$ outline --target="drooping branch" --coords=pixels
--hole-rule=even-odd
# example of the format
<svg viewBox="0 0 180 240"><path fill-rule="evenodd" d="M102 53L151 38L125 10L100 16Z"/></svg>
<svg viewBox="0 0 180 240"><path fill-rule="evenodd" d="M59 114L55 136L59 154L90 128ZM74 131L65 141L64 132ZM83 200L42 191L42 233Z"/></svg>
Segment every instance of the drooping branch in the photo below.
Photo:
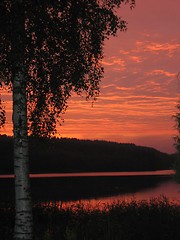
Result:
<svg viewBox="0 0 180 240"><path fill-rule="evenodd" d="M104 70L102 64L104 40L112 35L116 35L118 30L125 31L127 23L116 13L116 9L120 7L122 3L128 3L131 7L135 5L135 0L64 0L60 1L56 0L31 0L25 2L25 34L24 38L25 48L25 62L24 69L27 87L28 116L29 128L30 133L34 134L41 133L40 128L44 133L47 128L47 135L51 135L55 131L57 119L66 108L68 99L74 91L79 94L85 93L87 98L96 98L99 93L99 84L103 76ZM2 46L0 49L0 74L2 71L4 80L7 84L12 81L13 65L15 58L12 52L12 43L13 39L11 25L13 19L10 0L2 0L0 4L1 13L6 30L0 30L0 43ZM48 113L51 117L44 117ZM38 122L38 128L35 127ZM50 126L52 120L52 126Z"/></svg>

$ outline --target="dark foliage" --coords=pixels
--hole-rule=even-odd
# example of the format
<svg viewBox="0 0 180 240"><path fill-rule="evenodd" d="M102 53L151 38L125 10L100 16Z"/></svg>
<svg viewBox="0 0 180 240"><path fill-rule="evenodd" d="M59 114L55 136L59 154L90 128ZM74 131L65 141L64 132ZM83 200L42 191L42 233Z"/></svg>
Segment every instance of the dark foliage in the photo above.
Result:
<svg viewBox="0 0 180 240"><path fill-rule="evenodd" d="M137 146L134 144L130 144L101 141L96 141L72 139L68 139L64 138L60 139L55 138L51 139L43 138L30 138L30 168L32 173L65 172L80 172L103 171L143 171L152 170L171 169L176 155L169 155L158 151L152 148ZM5 136L0 136L0 151L1 155L0 164L1 166L0 173L13 173L13 138Z"/></svg>
<svg viewBox="0 0 180 240"><path fill-rule="evenodd" d="M175 177L178 183L179 182L180 184L180 101L177 105L177 112L174 117L176 122L177 136L175 138L175 144L177 152L177 155L176 160L174 166L176 172ZM177 75L180 76L180 73Z"/></svg>
<svg viewBox="0 0 180 240"><path fill-rule="evenodd" d="M50 203L43 206L39 205L34 206L33 210L34 216L35 237L39 240L46 240L44 239L53 240L85 240L83 239L92 240L120 240L118 239L127 240L132 240L136 239L141 240L179 240L180 236L180 206L170 202L165 198L161 198L159 199L153 199L149 202L145 201L140 201L140 202L133 200L130 202L117 202L111 205L106 205L100 208L97 206L93 207L80 204L63 208L61 205L54 203ZM8 240L12 239L12 230L14 218L14 212L12 207L3 205L1 203L0 210L0 235L4 240Z"/></svg>
<svg viewBox="0 0 180 240"><path fill-rule="evenodd" d="M87 98L91 97L95 98L99 92L99 83L103 76L103 69L102 64L104 40L110 36L116 34L118 30L126 30L126 22L116 14L116 9L120 7L121 3L130 3L130 8L135 5L135 0L104 0L100 1L94 0L52 0L37 0L22 1L21 5L18 1L4 0L0 0L0 84L11 85L13 78L13 74L17 64L17 60L22 62L27 93L28 109L29 130L32 135L49 136L53 134L56 130L56 122L61 113L66 109L68 99L72 92L80 93L85 92ZM19 33L18 27L13 25L18 18L20 14L23 28ZM14 36L21 33L21 41L17 42L19 38Z"/></svg>

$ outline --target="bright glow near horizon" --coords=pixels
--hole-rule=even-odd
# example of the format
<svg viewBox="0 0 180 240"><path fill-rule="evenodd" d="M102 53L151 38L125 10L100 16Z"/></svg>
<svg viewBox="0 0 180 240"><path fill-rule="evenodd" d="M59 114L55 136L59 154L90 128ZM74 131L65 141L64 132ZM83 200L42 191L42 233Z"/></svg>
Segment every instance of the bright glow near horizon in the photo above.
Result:
<svg viewBox="0 0 180 240"><path fill-rule="evenodd" d="M97 139L121 142L130 142L138 145L142 145L154 147L164 152L174 152L173 141L173 137L176 133L172 116L175 112L178 99L178 84L177 75L180 70L180 42L179 19L180 0L169 1L159 0L136 0L136 6L134 10L130 11L128 5L119 10L124 19L128 21L128 31L124 33L118 33L118 37L112 38L105 43L103 64L105 69L104 79L102 80L100 95L95 103L87 102L84 98L80 97L74 96L69 100L67 112L63 117L65 121L62 126L58 126L58 131L61 137L73 137L83 139ZM0 130L0 134L5 133L12 136L11 111L11 99L10 94L1 93L5 102L8 117L6 126Z"/></svg>

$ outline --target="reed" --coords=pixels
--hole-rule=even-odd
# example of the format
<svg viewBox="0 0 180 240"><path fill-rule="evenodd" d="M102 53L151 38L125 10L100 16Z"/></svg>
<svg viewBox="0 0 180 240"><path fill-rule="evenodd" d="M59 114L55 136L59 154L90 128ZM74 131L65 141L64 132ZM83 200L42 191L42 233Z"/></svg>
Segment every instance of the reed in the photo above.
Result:
<svg viewBox="0 0 180 240"><path fill-rule="evenodd" d="M163 196L159 198L154 198L149 201L137 201L135 198L128 202L124 201L119 201L112 204L101 204L94 206L88 204L84 205L80 202L75 205L62 204L58 202L52 202L41 204L36 204L33 209L34 219L34 230L35 240L120 240L132 240L136 239L141 240L180 240L180 207L177 203L171 202ZM14 211L12 206L0 204L0 235L2 239L7 240L12 239L14 218Z"/></svg>

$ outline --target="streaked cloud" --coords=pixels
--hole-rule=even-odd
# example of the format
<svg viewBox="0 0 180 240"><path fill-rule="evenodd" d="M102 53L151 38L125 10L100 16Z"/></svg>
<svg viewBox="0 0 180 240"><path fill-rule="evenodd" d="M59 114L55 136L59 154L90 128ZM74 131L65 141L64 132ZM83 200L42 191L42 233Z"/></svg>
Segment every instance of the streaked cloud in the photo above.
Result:
<svg viewBox="0 0 180 240"><path fill-rule="evenodd" d="M168 77L172 77L175 78L177 74L176 73L172 73L164 70L162 69L154 69L156 70L152 70L152 72L146 74L151 75L164 75Z"/></svg>
<svg viewBox="0 0 180 240"><path fill-rule="evenodd" d="M136 63L141 63L142 61L141 57L139 56L130 56L130 60L131 59Z"/></svg>
<svg viewBox="0 0 180 240"><path fill-rule="evenodd" d="M103 66L108 68L109 67L112 69L110 70L117 71L124 71L126 69L126 65L124 60L121 58L115 57L117 56L113 56L109 58L106 58L106 59L102 61Z"/></svg>
<svg viewBox="0 0 180 240"><path fill-rule="evenodd" d="M133 142L137 144L155 147L161 151L170 152L174 152L173 143L173 137L176 133L174 121L172 117L176 110L176 104L178 100L178 85L177 74L180 70L180 43L179 18L180 0L174 0L173 2L161 0L157 1L153 0L136 0L137 4L136 8L131 12L127 6L121 9L122 14L129 23L127 32L118 34L118 38L111 38L105 44L104 53L105 57L102 62L105 69L105 73L104 78L101 83L100 94L95 103L84 100L84 98L74 95L68 102L68 108L66 113L62 116L65 121L58 128L60 136L65 137L74 137L82 139L101 139L122 142ZM7 104L8 116L8 123L0 133L8 132L12 133L11 116L11 99L9 95L4 93L4 98Z"/></svg>
<svg viewBox="0 0 180 240"><path fill-rule="evenodd" d="M166 51L170 53L172 53L177 50L179 50L180 52L180 43L162 43L164 44L156 43L150 43L148 46L147 44L145 49L149 50L150 51L158 52L162 51Z"/></svg>

